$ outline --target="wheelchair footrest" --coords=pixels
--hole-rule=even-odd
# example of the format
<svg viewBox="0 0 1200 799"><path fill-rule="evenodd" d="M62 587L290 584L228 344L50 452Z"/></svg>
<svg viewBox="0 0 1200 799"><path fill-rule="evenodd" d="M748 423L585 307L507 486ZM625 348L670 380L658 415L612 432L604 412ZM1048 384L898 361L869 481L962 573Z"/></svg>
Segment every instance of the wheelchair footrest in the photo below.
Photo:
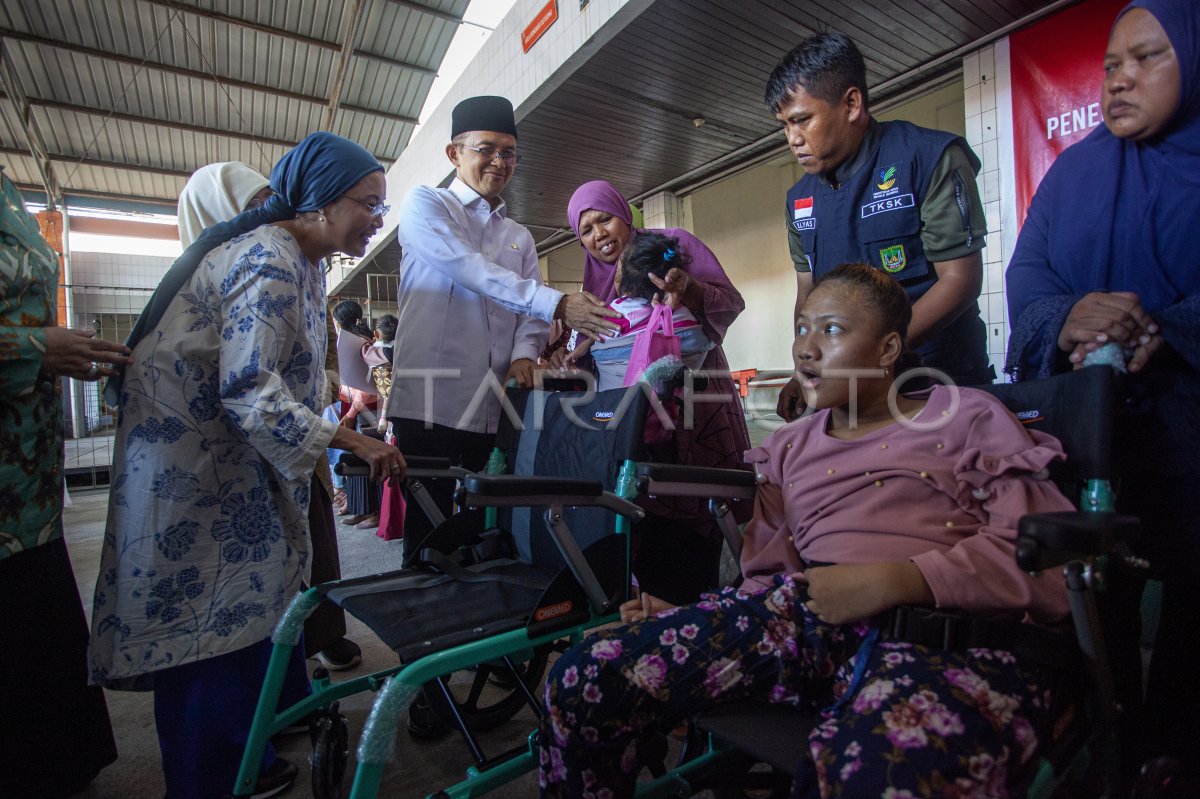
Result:
<svg viewBox="0 0 1200 799"><path fill-rule="evenodd" d="M493 581L463 582L425 570L414 569L327 584L319 587L326 597L366 624L405 661L524 626L553 575L543 574L544 586L533 582L538 573L519 561L496 560L473 568L478 574L496 577ZM507 574L519 579L506 581Z"/></svg>

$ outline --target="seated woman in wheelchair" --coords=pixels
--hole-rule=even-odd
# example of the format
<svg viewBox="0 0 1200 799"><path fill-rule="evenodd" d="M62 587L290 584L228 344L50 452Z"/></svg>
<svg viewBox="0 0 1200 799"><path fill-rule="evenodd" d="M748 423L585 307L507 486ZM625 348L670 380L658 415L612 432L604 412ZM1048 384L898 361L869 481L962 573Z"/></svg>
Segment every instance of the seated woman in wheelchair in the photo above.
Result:
<svg viewBox="0 0 1200 799"><path fill-rule="evenodd" d="M795 795L898 797L1019 794L1026 766L1053 735L1056 683L1054 635L1044 628L1068 616L1067 588L1058 572L1029 576L1013 560L1017 519L1029 513L1071 510L1071 505L1046 477L1046 466L1064 455L1056 439L1028 430L988 393L940 385L897 395L908 360L904 336L912 314L905 293L893 279L868 265L847 263L820 279L802 307L793 353L811 411L746 454L760 474L754 517L745 530L742 587L707 595L696 605L677 608L646 594L622 606L623 626L599 631L559 658L547 682L540 778L543 796L631 796L639 769L637 739L645 732L669 730L684 719L718 703L749 697L823 711L804 752L798 741ZM943 650L945 625L903 605L967 612ZM925 618L916 633L895 634L898 613Z"/></svg>

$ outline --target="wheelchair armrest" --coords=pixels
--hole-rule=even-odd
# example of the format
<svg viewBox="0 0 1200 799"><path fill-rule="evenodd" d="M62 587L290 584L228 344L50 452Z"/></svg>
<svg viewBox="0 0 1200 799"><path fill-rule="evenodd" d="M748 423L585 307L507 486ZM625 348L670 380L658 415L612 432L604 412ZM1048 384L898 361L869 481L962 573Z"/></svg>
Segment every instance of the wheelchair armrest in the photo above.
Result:
<svg viewBox="0 0 1200 799"><path fill-rule="evenodd" d="M753 499L757 486L757 477L754 471L742 469L731 469L656 463L638 463L636 467L637 487L640 494L651 496L676 496L715 497L735 499Z"/></svg>
<svg viewBox="0 0 1200 799"><path fill-rule="evenodd" d="M636 468L636 475L640 478L644 477L665 482L699 482L732 486L756 486L756 474L750 470L691 466L675 464L655 463L637 463Z"/></svg>
<svg viewBox="0 0 1200 799"><path fill-rule="evenodd" d="M470 473L458 467L452 467L450 459L442 457L405 456L406 468L406 477L460 479ZM351 453L345 452L339 458L338 463L333 465L333 472L341 476L369 476L369 467L367 462Z"/></svg>
<svg viewBox="0 0 1200 799"><path fill-rule="evenodd" d="M340 476L364 476L369 475L369 467L366 461L348 452L343 452L336 463L332 466L333 472Z"/></svg>
<svg viewBox="0 0 1200 799"><path fill-rule="evenodd" d="M449 471L451 468L451 462L449 458L442 457L422 456L414 456L406 455L402 452L408 469L414 469L426 471Z"/></svg>
<svg viewBox="0 0 1200 799"><path fill-rule="evenodd" d="M1033 514L1022 517L1018 524L1018 537L1016 547L1016 559L1019 567L1025 571L1034 572L1062 564L1068 561L1107 554L1118 541L1131 539L1140 530L1140 523L1137 518L1113 513L1087 512L1060 512L1044 514Z"/></svg>
<svg viewBox="0 0 1200 799"><path fill-rule="evenodd" d="M596 507L605 508L628 518L638 520L644 518L645 512L635 504L605 490L599 481L552 477L472 474L465 477L458 501L470 507L533 507L559 505L566 507Z"/></svg>
<svg viewBox="0 0 1200 799"><path fill-rule="evenodd" d="M468 493L483 497L560 496L600 497L603 493L603 485L598 481L567 478L507 475L480 475L476 474L465 477L464 486Z"/></svg>

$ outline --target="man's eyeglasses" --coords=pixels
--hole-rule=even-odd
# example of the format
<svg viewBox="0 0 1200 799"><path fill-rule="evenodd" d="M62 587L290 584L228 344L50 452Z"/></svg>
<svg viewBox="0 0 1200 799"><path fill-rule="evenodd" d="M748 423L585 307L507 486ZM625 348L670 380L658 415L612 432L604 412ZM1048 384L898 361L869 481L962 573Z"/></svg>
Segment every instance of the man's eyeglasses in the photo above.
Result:
<svg viewBox="0 0 1200 799"><path fill-rule="evenodd" d="M463 143L462 147L469 149L481 155L486 161L490 162L498 156L505 165L514 166L521 160L521 156L512 150L500 151L489 145L478 147Z"/></svg>
<svg viewBox="0 0 1200 799"><path fill-rule="evenodd" d="M371 204L348 195L342 195L367 209L373 217L381 217L386 215L391 209L390 205L383 203Z"/></svg>

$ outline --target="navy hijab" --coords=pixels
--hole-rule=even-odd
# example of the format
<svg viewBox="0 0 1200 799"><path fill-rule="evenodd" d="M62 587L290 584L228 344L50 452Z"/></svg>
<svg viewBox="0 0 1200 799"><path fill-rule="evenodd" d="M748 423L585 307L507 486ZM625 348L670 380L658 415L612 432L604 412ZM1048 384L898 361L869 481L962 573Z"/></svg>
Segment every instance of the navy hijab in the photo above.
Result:
<svg viewBox="0 0 1200 799"><path fill-rule="evenodd" d="M1142 371L1126 380L1121 452L1124 471L1171 476L1200 475L1200 451L1194 446L1200 431L1200 311L1200 199L1200 18L1200 4L1193 0L1137 0L1121 11L1142 8L1154 15L1168 36L1180 67L1180 100L1172 120L1155 139L1139 142L1120 140L1103 126L1060 155L1037 190L1006 275L1012 331L1005 370L1016 380L1040 378L1072 368L1056 339L1072 307L1090 291L1132 291L1138 295L1142 306L1153 315L1166 344Z"/></svg>
<svg viewBox="0 0 1200 799"><path fill-rule="evenodd" d="M1200 260L1195 256L1200 239L1200 98L1200 4L1193 0L1136 0L1124 8L1117 19L1135 7L1147 10L1160 22L1174 49L1180 71L1180 99L1173 119L1155 139L1137 142L1118 139L1104 125L1059 156L1036 193L1007 273L1009 316L1015 335L1025 312L1048 296L1069 295L1076 300L1091 290L1136 292L1146 310L1155 315L1200 292Z"/></svg>
<svg viewBox="0 0 1200 799"><path fill-rule="evenodd" d="M156 328L171 301L192 276L204 258L210 251L234 238L264 225L295 218L300 213L320 210L338 198L368 175L384 169L376 158L355 142L328 132L318 132L309 135L280 159L271 172L270 187L274 193L262 207L244 212L230 220L205 229L199 238L177 259L154 292L125 343L131 350L150 332ZM104 394L109 405L118 404L123 374L119 374L107 382Z"/></svg>

